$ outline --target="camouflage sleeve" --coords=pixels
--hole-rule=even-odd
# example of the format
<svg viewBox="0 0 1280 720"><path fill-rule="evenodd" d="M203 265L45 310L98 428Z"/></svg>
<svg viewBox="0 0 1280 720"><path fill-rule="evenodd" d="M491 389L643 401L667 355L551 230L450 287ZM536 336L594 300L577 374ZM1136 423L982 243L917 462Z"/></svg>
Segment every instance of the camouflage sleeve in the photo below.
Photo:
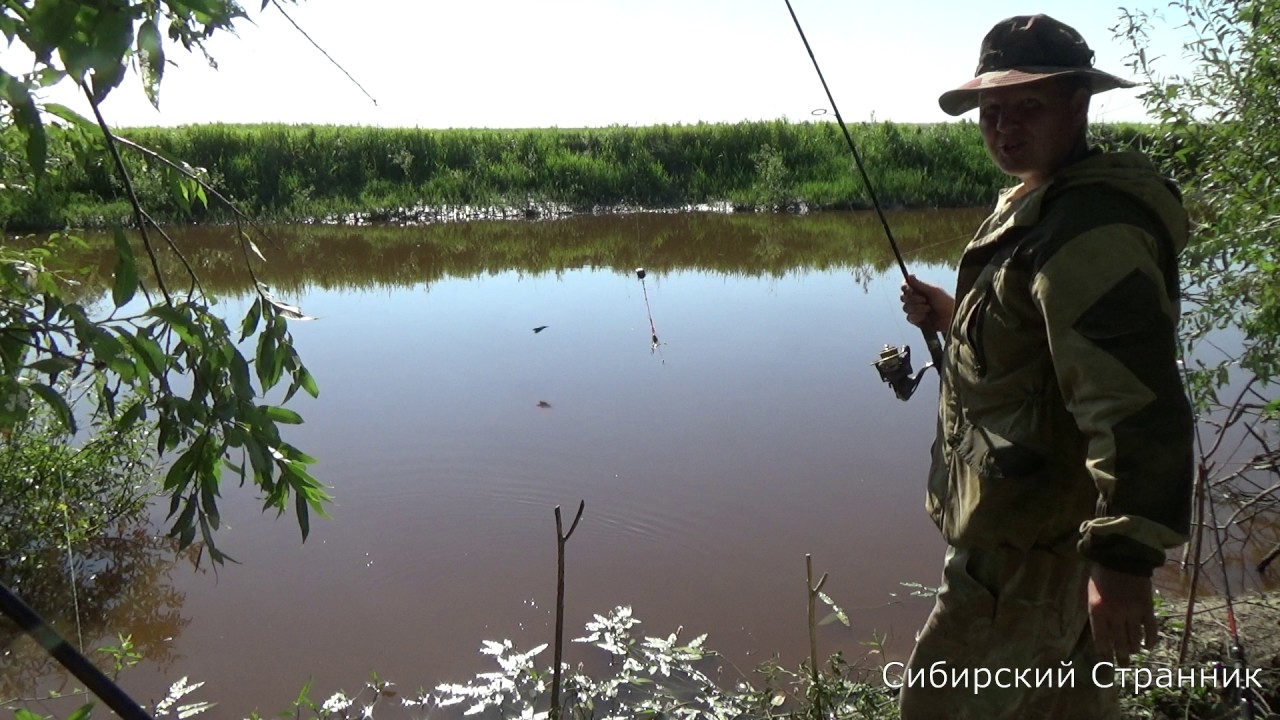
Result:
<svg viewBox="0 0 1280 720"><path fill-rule="evenodd" d="M1057 382L1067 407L1087 440L1087 468L1100 492L1096 518L1082 524L1079 548L1085 556L1107 568L1146 575L1165 561L1165 549L1184 543L1189 530L1191 481L1193 468L1191 413L1176 363L1176 300L1169 299L1159 261L1158 241L1133 224L1108 224L1090 229L1058 245L1052 256L1044 259L1033 278L1032 293L1044 319Z"/></svg>

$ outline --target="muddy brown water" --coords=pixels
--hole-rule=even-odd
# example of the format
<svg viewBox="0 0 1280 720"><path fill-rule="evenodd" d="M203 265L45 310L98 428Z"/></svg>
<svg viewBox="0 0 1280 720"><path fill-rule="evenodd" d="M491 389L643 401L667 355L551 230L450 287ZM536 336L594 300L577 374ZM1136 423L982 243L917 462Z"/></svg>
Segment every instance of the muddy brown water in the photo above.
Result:
<svg viewBox="0 0 1280 720"><path fill-rule="evenodd" d="M462 681L495 667L477 652L482 640L509 638L525 648L552 640L556 572L555 506L587 508L567 548L567 635L575 638L592 615L628 604L648 635L709 633L707 645L744 672L775 655L793 666L807 653L805 554L829 577L825 591L848 611L851 627L831 622L820 627L819 650L862 659L873 637L885 636L888 656L901 659L931 605L903 583L937 584L944 547L923 510L923 481L933 424L935 377L908 404L896 400L869 364L884 343L913 345L924 356L919 333L901 320L897 298L900 276L872 215L761 216L640 214L531 223L515 222L397 228L272 227L260 275L275 292L319 320L291 325L298 349L322 388L320 398L294 401L306 424L290 430L289 441L320 459L314 474L332 488L331 520L315 520L305 545L291 519L264 515L252 490L226 487L219 547L241 562L214 568L143 546L129 551L127 592L81 616L88 648L129 633L148 658L121 677L124 687L145 702L160 699L167 684L184 675L208 683L196 698L218 700L221 718L281 711L310 678L315 699L359 686L372 670L406 688ZM982 213L967 211L895 212L890 217L914 272L929 283L950 284L951 264ZM178 235L232 319L247 308L248 286L226 228L188 228ZM7 690L41 676L39 653L20 640L5 649ZM75 636L67 606L38 608ZM587 660L601 651L568 643L567 661Z"/></svg>

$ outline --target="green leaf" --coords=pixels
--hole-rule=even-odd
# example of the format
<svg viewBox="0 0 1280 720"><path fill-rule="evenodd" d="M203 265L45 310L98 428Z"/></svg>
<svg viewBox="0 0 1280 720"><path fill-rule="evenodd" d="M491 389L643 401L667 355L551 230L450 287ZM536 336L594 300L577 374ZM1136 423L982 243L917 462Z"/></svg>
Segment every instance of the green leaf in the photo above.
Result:
<svg viewBox="0 0 1280 720"><path fill-rule="evenodd" d="M114 238L117 255L112 293L115 306L119 308L128 303L135 295L139 282L135 260L129 243L122 228L118 224L114 228Z"/></svg>
<svg viewBox="0 0 1280 720"><path fill-rule="evenodd" d="M91 717L91 713L95 703L88 703L78 708L67 716L66 720L86 720Z"/></svg>
<svg viewBox="0 0 1280 720"><path fill-rule="evenodd" d="M189 305L183 305L182 309L166 304L159 304L149 309L145 315L157 318L173 329L185 343L200 351L204 348L204 340L200 329L193 319L184 310L193 307Z"/></svg>
<svg viewBox="0 0 1280 720"><path fill-rule="evenodd" d="M139 28L137 38L137 49L144 82L144 87L149 100L155 108L159 110L159 88L162 78L165 64L165 60L162 37L153 19L148 18Z"/></svg>
<svg viewBox="0 0 1280 720"><path fill-rule="evenodd" d="M0 376L0 430L7 430L26 419L30 410L30 394L26 387L11 376Z"/></svg>
<svg viewBox="0 0 1280 720"><path fill-rule="evenodd" d="M127 54L133 44L133 19L130 13L113 4L104 3L96 7L98 16L91 36L92 56L92 84L94 100L100 103L123 80L127 67Z"/></svg>
<svg viewBox="0 0 1280 720"><path fill-rule="evenodd" d="M245 478L245 466L242 464L235 464L229 458L224 458L223 461L224 465L229 468L239 476L242 485Z"/></svg>
<svg viewBox="0 0 1280 720"><path fill-rule="evenodd" d="M44 321L48 323L63 305L63 300L55 295L45 293L42 298L43 304L43 312L42 316Z"/></svg>
<svg viewBox="0 0 1280 720"><path fill-rule="evenodd" d="M46 402L54 412L62 424L70 434L74 434L77 430L73 414L68 404L61 394L49 386L38 383L30 383L29 389Z"/></svg>
<svg viewBox="0 0 1280 720"><path fill-rule="evenodd" d="M17 370L23 363L30 350L30 344L34 343L33 333L23 333L12 327L8 332L0 333L0 362L7 374L11 376L17 374Z"/></svg>
<svg viewBox="0 0 1280 720"><path fill-rule="evenodd" d="M197 15L205 15L211 20L222 19L230 16L220 0L185 0L181 4L195 11Z"/></svg>
<svg viewBox="0 0 1280 720"><path fill-rule="evenodd" d="M28 165L38 184L42 180L46 171L48 150L46 133L38 110L26 84L0 69L0 100L4 100L11 106L14 123L26 138L26 148Z"/></svg>
<svg viewBox="0 0 1280 720"><path fill-rule="evenodd" d="M201 436L174 462L164 480L163 489L168 492L180 492L188 486L196 474L204 452L208 436Z"/></svg>
<svg viewBox="0 0 1280 720"><path fill-rule="evenodd" d="M209 524L216 530L220 525L220 516L218 511L217 502L219 484L216 478L211 478L206 481L202 481L201 486L202 501Z"/></svg>
<svg viewBox="0 0 1280 720"><path fill-rule="evenodd" d="M255 362L257 374L263 390L267 390L273 387L279 382L283 369L283 363L285 352L284 345L280 343L277 337L277 331L283 321L276 317L271 320L269 328L259 335L259 340Z"/></svg>
<svg viewBox="0 0 1280 720"><path fill-rule="evenodd" d="M78 2L51 2L47 1L34 3L26 22L30 37L28 44L41 62L48 64L55 50L64 55L64 64L66 64L66 51L69 46L81 47L84 43L74 43L69 40L75 29L76 17L81 9ZM86 69L82 67L73 68L69 63L67 67L77 74L81 73Z"/></svg>
<svg viewBox="0 0 1280 720"><path fill-rule="evenodd" d="M295 492L295 510L299 527L303 541L307 539L310 530L309 521L309 510L307 500L303 493Z"/></svg>
<svg viewBox="0 0 1280 720"><path fill-rule="evenodd" d="M99 397L100 409L105 411L105 417L113 420L116 416L116 392L118 388L114 389L107 387L105 383L100 386Z"/></svg>
<svg viewBox="0 0 1280 720"><path fill-rule="evenodd" d="M261 298L255 300L245 317L242 324L242 333L240 339L242 341L253 334L256 330L261 314Z"/></svg>
<svg viewBox="0 0 1280 720"><path fill-rule="evenodd" d="M231 356L227 364L230 372L232 390L235 396L241 398L253 398L254 394L251 383L248 364L242 355L232 347Z"/></svg>
<svg viewBox="0 0 1280 720"><path fill-rule="evenodd" d="M136 377L137 369L124 355L126 351L124 345L114 336L105 331L94 336L90 345L95 357L95 364L102 365L117 375L123 382L131 384Z"/></svg>
<svg viewBox="0 0 1280 720"><path fill-rule="evenodd" d="M298 425L304 422L302 417L297 413L284 407L274 406L259 406L270 419L280 423Z"/></svg>
<svg viewBox="0 0 1280 720"><path fill-rule="evenodd" d="M194 520L197 507L197 502L194 497L188 497L186 501L185 508L168 533L170 537L177 537L181 548L189 546L194 539L196 529Z"/></svg>
<svg viewBox="0 0 1280 720"><path fill-rule="evenodd" d="M119 420L119 426L123 429L129 429L141 419L145 416L145 407L141 402L132 404L124 413Z"/></svg>
<svg viewBox="0 0 1280 720"><path fill-rule="evenodd" d="M149 337L121 331L119 336L123 338L138 361L142 363L141 369L149 371L153 377L160 378L163 374L167 364L164 352L156 342Z"/></svg>
<svg viewBox="0 0 1280 720"><path fill-rule="evenodd" d="M244 445L246 453L249 457L251 466L255 479L259 484L263 484L263 477L269 482L271 475L271 464L267 454L258 440L253 434L246 434L244 438Z"/></svg>
<svg viewBox="0 0 1280 720"><path fill-rule="evenodd" d="M317 459L303 452L297 448L287 443L281 443L279 450L282 455L290 460L306 465L311 465L319 463Z"/></svg>
<svg viewBox="0 0 1280 720"><path fill-rule="evenodd" d="M59 356L44 359L31 364L29 368L38 373L47 374L54 376L62 372L71 370L79 364L76 360L68 357Z"/></svg>
<svg viewBox="0 0 1280 720"><path fill-rule="evenodd" d="M318 398L319 389L317 384L313 377L305 367L300 366L296 373L297 381L306 392L314 398Z"/></svg>
<svg viewBox="0 0 1280 720"><path fill-rule="evenodd" d="M0 14L0 33L2 33L11 44L18 32L18 19L6 15Z"/></svg>
<svg viewBox="0 0 1280 720"><path fill-rule="evenodd" d="M47 103L42 106L45 111L80 128L85 131L96 133L100 130L97 124L81 115L65 105L54 103Z"/></svg>

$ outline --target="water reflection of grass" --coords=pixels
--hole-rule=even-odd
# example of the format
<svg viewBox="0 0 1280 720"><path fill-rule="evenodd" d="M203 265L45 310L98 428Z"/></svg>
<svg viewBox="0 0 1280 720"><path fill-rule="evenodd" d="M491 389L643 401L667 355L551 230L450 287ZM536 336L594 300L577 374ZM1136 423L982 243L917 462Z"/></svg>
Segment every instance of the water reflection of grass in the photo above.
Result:
<svg viewBox="0 0 1280 720"><path fill-rule="evenodd" d="M771 214L649 213L576 217L548 222L492 221L414 226L273 226L258 243L267 259L258 275L273 287L293 293L307 287L337 288L402 287L511 271L533 274L555 273L582 267L630 272L638 265L661 271L686 270L744 276L781 276L797 271L847 269L865 275L895 268L895 260L875 213L815 213L803 216ZM980 210L891 212L888 219L909 264L952 262L980 219ZM176 230L185 255L200 272L204 286L216 292L239 293L249 287L233 227L198 226ZM88 268L87 287L108 287L111 275L110 238L92 236L86 248L68 250L60 260L69 267ZM167 254L160 259L177 270L177 258Z"/></svg>
<svg viewBox="0 0 1280 720"><path fill-rule="evenodd" d="M165 673L182 657L174 651L175 641L191 621L181 613L186 594L172 585L171 572L182 563L197 564L197 546L175 553L174 542L155 533L144 521L123 523L117 531L76 547L74 573L67 570L65 552L54 549L46 559L32 559L20 568L5 570L5 582L72 644L83 638L83 653L105 671L110 671L111 658L93 649L117 644L117 632L130 632L133 649ZM8 618L0 617L0 646L3 650L5 671L0 678L0 698L29 697L47 690L66 689L67 679L47 652L15 627Z"/></svg>

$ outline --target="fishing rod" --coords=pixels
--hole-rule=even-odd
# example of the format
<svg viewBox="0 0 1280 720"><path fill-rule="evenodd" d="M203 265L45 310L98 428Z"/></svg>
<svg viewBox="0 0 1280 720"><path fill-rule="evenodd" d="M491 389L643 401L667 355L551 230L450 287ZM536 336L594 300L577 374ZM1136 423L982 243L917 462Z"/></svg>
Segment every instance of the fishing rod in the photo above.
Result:
<svg viewBox="0 0 1280 720"><path fill-rule="evenodd" d="M61 636L29 606L6 586L0 582L0 613L6 615L58 662L84 684L87 689L99 697L117 716L126 720L153 720L152 716Z"/></svg>
<svg viewBox="0 0 1280 720"><path fill-rule="evenodd" d="M889 384L898 398L905 401L911 397L926 371L932 366L941 370L943 359L942 345L937 332L920 328L932 361L913 375L910 358L910 348L906 346L899 348L887 344L873 365L879 373L882 380ZM788 10L807 51L823 87L834 115L849 148L905 281L910 280L910 275L857 147L847 126L842 117L812 49L793 8L790 0L785 0Z"/></svg>

